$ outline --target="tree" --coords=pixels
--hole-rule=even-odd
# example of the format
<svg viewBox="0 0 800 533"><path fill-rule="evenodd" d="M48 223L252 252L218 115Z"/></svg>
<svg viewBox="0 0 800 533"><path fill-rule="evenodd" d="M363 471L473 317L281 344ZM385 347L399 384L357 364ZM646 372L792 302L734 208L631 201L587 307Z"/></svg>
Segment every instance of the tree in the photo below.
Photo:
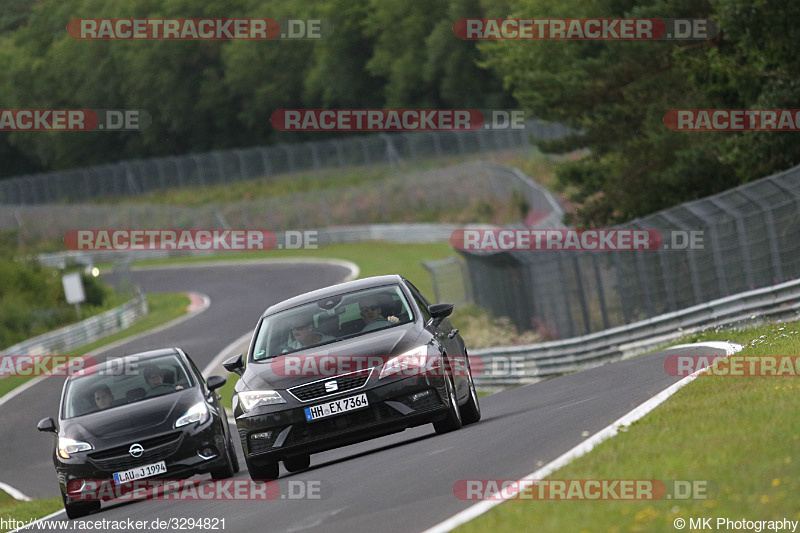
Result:
<svg viewBox="0 0 800 533"><path fill-rule="evenodd" d="M557 173L558 183L579 206L571 220L581 226L601 226L626 221L678 203L707 195L739 184L741 179L725 156L723 138L720 134L691 134L669 131L663 123L664 114L671 109L712 107L715 102L713 95L692 80L699 73L695 63L713 55L719 43L715 41L542 41L492 42L481 46L487 57L486 64L502 74L506 84L524 107L540 118L564 123L582 133L555 142L543 143L543 149L554 152L566 152L583 147L590 148L590 155L582 160L564 165ZM657 0L638 2L619 0L581 0L565 5L547 0L519 0L515 5L514 17L536 17L715 18L709 1Z"/></svg>

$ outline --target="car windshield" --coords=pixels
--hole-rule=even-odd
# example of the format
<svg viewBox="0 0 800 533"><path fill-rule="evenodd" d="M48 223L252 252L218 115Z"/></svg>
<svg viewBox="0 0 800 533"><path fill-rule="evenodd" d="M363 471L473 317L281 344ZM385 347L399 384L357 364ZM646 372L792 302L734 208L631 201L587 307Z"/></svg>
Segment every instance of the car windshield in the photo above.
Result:
<svg viewBox="0 0 800 533"><path fill-rule="evenodd" d="M399 286L393 285L346 293L286 310L267 317L262 322L253 349L252 360L257 361L341 340L408 323L413 320L413 314L403 293Z"/></svg>
<svg viewBox="0 0 800 533"><path fill-rule="evenodd" d="M118 407L119 406L175 392L193 386L189 374L178 355L170 354L155 358L139 359L135 356L116 359L94 369L90 369L84 376L73 376L68 382L65 392L62 412L64 418L71 418Z"/></svg>

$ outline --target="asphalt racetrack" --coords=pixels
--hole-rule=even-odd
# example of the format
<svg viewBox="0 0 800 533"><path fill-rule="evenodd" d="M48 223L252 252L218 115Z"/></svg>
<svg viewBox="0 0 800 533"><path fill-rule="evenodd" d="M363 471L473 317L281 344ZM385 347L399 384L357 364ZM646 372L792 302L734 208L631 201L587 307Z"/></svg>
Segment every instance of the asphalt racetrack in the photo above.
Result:
<svg viewBox="0 0 800 533"><path fill-rule="evenodd" d="M280 494L270 501L164 501L106 502L101 510L83 520L131 520L216 519L217 529L227 531L341 532L360 531L412 532L425 530L473 504L457 498L452 490L457 481L467 479L516 479L533 472L593 434L680 379L666 373L663 364L667 354L660 352L482 397L483 421L437 437L430 425L312 456L311 468L292 475L281 469ZM130 341L112 352L120 354L167 346L181 346L203 369L222 349L254 327L258 315L269 305L294 295L341 281L351 273L345 266L316 263L251 263L134 270L130 276L148 292L199 292L212 300L209 309L174 327ZM36 499L60 495L52 463L52 437L36 431L36 423L43 417L56 415L63 378L51 377L0 406L0 458L0 480ZM241 469L234 479L250 480L238 445ZM63 511L49 520L67 520ZM671 350L670 355L695 352Z"/></svg>

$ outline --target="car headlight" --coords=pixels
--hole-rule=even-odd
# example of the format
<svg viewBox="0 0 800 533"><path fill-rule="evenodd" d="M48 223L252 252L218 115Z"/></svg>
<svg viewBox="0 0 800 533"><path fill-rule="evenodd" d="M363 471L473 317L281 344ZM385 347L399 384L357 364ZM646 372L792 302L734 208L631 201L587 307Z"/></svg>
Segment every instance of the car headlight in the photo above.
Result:
<svg viewBox="0 0 800 533"><path fill-rule="evenodd" d="M400 374L408 376L415 375L423 375L428 361L427 345L423 345L406 352L390 359L384 364L379 376L379 379L396 374Z"/></svg>
<svg viewBox="0 0 800 533"><path fill-rule="evenodd" d="M209 419L210 415L209 409L205 402L199 402L186 411L175 423L175 428L181 427L189 424L196 423L203 424Z"/></svg>
<svg viewBox="0 0 800 533"><path fill-rule="evenodd" d="M260 391L246 391L238 393L238 398L242 405L243 409L247 412L259 406L265 406L286 403L285 399L276 390L264 390Z"/></svg>
<svg viewBox="0 0 800 533"><path fill-rule="evenodd" d="M69 459L71 455L80 452L88 451L93 449L92 445L86 442L81 441L77 441L73 439L63 437L59 437L58 442L58 456L64 459Z"/></svg>

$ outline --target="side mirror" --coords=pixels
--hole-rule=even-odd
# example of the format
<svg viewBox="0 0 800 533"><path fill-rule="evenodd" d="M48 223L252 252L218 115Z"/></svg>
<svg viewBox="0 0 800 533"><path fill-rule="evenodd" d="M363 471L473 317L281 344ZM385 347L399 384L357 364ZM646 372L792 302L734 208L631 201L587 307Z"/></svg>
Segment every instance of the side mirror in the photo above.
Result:
<svg viewBox="0 0 800 533"><path fill-rule="evenodd" d="M53 418L49 417L44 418L38 422L37 427L38 431L56 433L56 427Z"/></svg>
<svg viewBox="0 0 800 533"><path fill-rule="evenodd" d="M209 377L206 382L207 387L210 392L221 387L226 384L227 379L221 376L215 375Z"/></svg>
<svg viewBox="0 0 800 533"><path fill-rule="evenodd" d="M429 323L431 326L436 327L447 317L450 316L454 308L454 304L440 303L442 304L435 304L428 306L428 310L432 317L431 321Z"/></svg>
<svg viewBox="0 0 800 533"><path fill-rule="evenodd" d="M242 377L244 369L243 360L243 354L239 354L235 356L230 358L223 362L223 367L230 372L235 373Z"/></svg>

